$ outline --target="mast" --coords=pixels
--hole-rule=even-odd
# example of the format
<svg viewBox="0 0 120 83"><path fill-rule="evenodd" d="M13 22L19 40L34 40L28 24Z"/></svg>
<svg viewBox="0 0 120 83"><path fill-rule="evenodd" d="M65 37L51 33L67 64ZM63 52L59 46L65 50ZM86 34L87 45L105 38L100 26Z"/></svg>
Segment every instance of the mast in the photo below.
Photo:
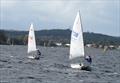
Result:
<svg viewBox="0 0 120 83"><path fill-rule="evenodd" d="M81 27L83 39L83 44L84 45L84 40L83 28L83 26L82 17L79 9L79 14L81 22ZM85 46L84 46L83 46L84 51L84 57L85 55Z"/></svg>

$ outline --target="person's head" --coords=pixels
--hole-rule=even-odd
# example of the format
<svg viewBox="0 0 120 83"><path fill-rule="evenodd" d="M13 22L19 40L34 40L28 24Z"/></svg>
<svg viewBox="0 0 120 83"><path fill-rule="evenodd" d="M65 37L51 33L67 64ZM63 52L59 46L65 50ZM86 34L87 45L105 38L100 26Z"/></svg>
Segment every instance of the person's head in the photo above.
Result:
<svg viewBox="0 0 120 83"><path fill-rule="evenodd" d="M88 57L91 58L91 56Z"/></svg>

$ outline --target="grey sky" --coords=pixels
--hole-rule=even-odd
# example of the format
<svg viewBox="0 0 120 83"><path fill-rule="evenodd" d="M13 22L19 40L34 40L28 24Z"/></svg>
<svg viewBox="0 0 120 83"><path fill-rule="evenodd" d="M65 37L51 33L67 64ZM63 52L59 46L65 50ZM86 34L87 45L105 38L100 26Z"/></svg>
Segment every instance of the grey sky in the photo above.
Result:
<svg viewBox="0 0 120 83"><path fill-rule="evenodd" d="M31 22L33 23L36 30L47 29L65 29L72 28L76 14L77 14L78 10L80 10L82 18L83 27L84 31L88 31L97 33L101 33L114 36L120 36L120 4L119 6L120 2L119 0L1 0L0 3L0 21L1 25L0 28L3 29L23 30L28 30Z"/></svg>

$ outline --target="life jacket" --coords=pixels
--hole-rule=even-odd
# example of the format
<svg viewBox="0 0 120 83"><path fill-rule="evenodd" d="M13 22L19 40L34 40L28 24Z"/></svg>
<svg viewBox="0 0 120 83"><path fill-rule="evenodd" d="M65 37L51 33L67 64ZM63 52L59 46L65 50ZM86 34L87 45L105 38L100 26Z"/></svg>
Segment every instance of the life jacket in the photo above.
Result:
<svg viewBox="0 0 120 83"><path fill-rule="evenodd" d="M90 56L86 56L88 57L85 57L85 60L90 63L92 63L92 58Z"/></svg>

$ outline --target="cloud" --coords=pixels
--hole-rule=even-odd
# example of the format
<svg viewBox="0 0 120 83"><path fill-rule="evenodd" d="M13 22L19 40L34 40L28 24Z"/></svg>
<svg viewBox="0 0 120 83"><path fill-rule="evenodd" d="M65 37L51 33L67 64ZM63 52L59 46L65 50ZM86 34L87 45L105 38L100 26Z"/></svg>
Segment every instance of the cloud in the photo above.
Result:
<svg viewBox="0 0 120 83"><path fill-rule="evenodd" d="M119 25L119 16L120 12L119 10L120 6L119 4L119 0L79 0L68 0L70 1L64 0L24 0L1 0L1 16L2 20L1 21L2 27L6 28L15 27L13 28L19 27L19 29L26 30L29 28L27 27L31 22L32 21L36 25L37 29L43 29L62 28L72 28L75 17L78 10L80 10L82 18L83 25L84 27L84 31L92 31L101 33L110 34L111 36L111 33L114 34L118 35L119 32L112 32L113 28L114 29L118 31ZM109 27L110 32L104 31L102 30L107 30L108 28ZM26 27L28 28L25 28Z"/></svg>
<svg viewBox="0 0 120 83"><path fill-rule="evenodd" d="M2 0L0 1L2 9L3 7L10 8L15 6L19 1L20 0Z"/></svg>

